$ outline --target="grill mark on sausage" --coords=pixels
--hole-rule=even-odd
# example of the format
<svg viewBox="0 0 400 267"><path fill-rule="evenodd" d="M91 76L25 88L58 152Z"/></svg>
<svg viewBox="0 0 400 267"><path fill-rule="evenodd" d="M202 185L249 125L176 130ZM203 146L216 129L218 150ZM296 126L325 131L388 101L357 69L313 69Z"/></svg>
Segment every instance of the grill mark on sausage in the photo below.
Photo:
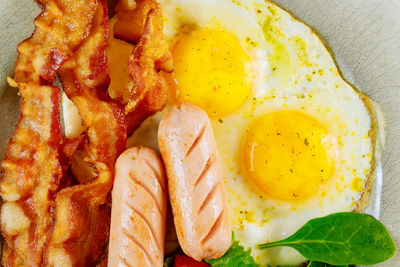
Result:
<svg viewBox="0 0 400 267"><path fill-rule="evenodd" d="M220 183L216 183L209 192L206 197L204 201L198 211L197 214L201 213L201 212L208 204L213 198L216 191L218 188L218 184Z"/></svg>
<svg viewBox="0 0 400 267"><path fill-rule="evenodd" d="M123 264L128 267L134 267L132 265L127 262L125 258L123 258L120 254L119 257Z"/></svg>
<svg viewBox="0 0 400 267"><path fill-rule="evenodd" d="M142 212L128 202L126 202L126 205L134 212L140 217L142 218L142 219L145 223L149 229L152 236L156 243L158 250L161 251L161 245L159 244L159 240L158 240L156 235L155 232L153 225L151 223L145 216ZM160 215L161 217L161 214Z"/></svg>
<svg viewBox="0 0 400 267"><path fill-rule="evenodd" d="M166 194L165 189L162 185L160 179L160 177L163 175L160 173L158 173L156 168L152 165L151 164L144 156L143 159L145 163L150 169L155 177L160 188L161 188L162 192L165 195Z"/></svg>
<svg viewBox="0 0 400 267"><path fill-rule="evenodd" d="M202 171L198 177L195 181L193 185L195 187L196 187L207 173L213 164L215 160L215 155L213 154L211 154L206 163Z"/></svg>
<svg viewBox="0 0 400 267"><path fill-rule="evenodd" d="M139 249L142 250L146 258L151 264L152 266L156 266L155 265L152 259L149 254L144 247L140 242L139 240L138 240L132 235L127 232L123 227L122 232L132 243L136 244Z"/></svg>
<svg viewBox="0 0 400 267"><path fill-rule="evenodd" d="M157 171L154 166L152 166L150 162L144 157L143 156L143 160L148 167L149 167L152 172L153 175L155 175L153 176L157 178L157 182L158 181L158 177L161 175L157 172Z"/></svg>
<svg viewBox="0 0 400 267"><path fill-rule="evenodd" d="M217 228L219 224L220 224L222 219L224 215L224 208L223 208L215 221L213 225L206 236L201 239L201 244L205 244L213 235L216 230L217 232Z"/></svg>
<svg viewBox="0 0 400 267"><path fill-rule="evenodd" d="M185 158L189 156L190 154L194 149L202 138L204 134L206 127L206 123L204 123L200 132L190 147L187 151L185 155Z"/></svg>
<svg viewBox="0 0 400 267"><path fill-rule="evenodd" d="M158 202L156 196L152 190L145 184L138 180L132 172L130 172L129 175L130 177L133 181L135 183L139 186L143 188L151 197L155 203L156 206L159 213L162 214L162 210L159 203Z"/></svg>

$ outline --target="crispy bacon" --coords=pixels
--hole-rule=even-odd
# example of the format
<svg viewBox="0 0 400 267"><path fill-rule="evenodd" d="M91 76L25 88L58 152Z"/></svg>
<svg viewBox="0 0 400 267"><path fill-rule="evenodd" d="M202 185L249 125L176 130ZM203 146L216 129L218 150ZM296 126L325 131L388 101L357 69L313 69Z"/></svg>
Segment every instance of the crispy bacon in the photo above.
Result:
<svg viewBox="0 0 400 267"><path fill-rule="evenodd" d="M112 99L114 99L124 104L128 102L130 89L132 88L133 82L131 78L128 66L129 59L132 52L135 46L132 44L116 38L114 36L114 31L113 33L114 26L117 21L116 15L110 21L110 35L107 52L108 56L109 69L110 79L110 83L108 89L108 93Z"/></svg>
<svg viewBox="0 0 400 267"><path fill-rule="evenodd" d="M77 150L82 147L85 142L86 144L87 139L85 138L87 138L85 134L82 134L78 137L73 139L69 139L64 137L63 148L62 147L63 155L66 161L70 161ZM69 165L68 163L64 164L64 165L68 166Z"/></svg>
<svg viewBox="0 0 400 267"><path fill-rule="evenodd" d="M119 0L116 6L117 11L118 9L125 10L131 10L135 9L135 8L137 4L135 0Z"/></svg>
<svg viewBox="0 0 400 267"><path fill-rule="evenodd" d="M127 127L125 112L129 113L131 125L135 127L149 115L163 108L167 97L165 82L159 74L161 70L172 71L172 58L162 31L162 17L159 5L154 0L143 0L138 3L141 21L139 33L136 37L136 45L129 59L129 69L133 88L128 87L128 99L121 103L110 99L106 90L109 84L108 63L106 52L109 27L107 7L104 0L77 1L73 0L37 0L44 10L35 20L36 29L32 36L18 46L18 57L15 69L15 79L19 84L22 97L21 115L17 130L10 143L2 165L3 176L0 182L0 192L5 201L0 211L2 231L5 238L2 259L3 266L85 266L104 265L109 231L109 195L112 185L115 160L125 148ZM57 72L65 92L78 109L86 130L83 135L73 140L65 140L61 134L59 108L60 90L56 87L44 86L54 81ZM75 162L83 163L94 175L86 177L78 173L74 178L68 168ZM117 9L132 9L134 1L126 0Z"/></svg>
<svg viewBox="0 0 400 267"><path fill-rule="evenodd" d="M160 80L160 83L149 91L145 96L143 100L138 104L134 111L127 114L126 117L127 118L128 134L131 133L140 126L143 121L148 117L164 108L167 102L168 92L167 86L164 84L164 80Z"/></svg>
<svg viewBox="0 0 400 267"><path fill-rule="evenodd" d="M128 3L130 1L120 1L116 8L116 16L117 20L113 28L115 36L132 43L136 44L128 61L129 73L120 72L114 74L114 72L120 70L120 66L110 65L112 76L126 82L126 84L122 84L122 88L109 87L109 94L114 98L119 100L124 104L128 122L128 133L132 133L147 117L162 109L165 105L167 101L167 88L164 80L159 71L171 72L173 69L172 56L168 48L168 44L162 32L163 26L163 19L160 6L155 0L142 0L137 2L136 8ZM118 43L115 39L110 39L111 44L116 48L110 49L117 59L120 51L113 51L119 48L127 50L129 46ZM111 84L114 85L113 80ZM120 83L114 83L120 85Z"/></svg>
<svg viewBox="0 0 400 267"><path fill-rule="evenodd" d="M18 56L15 68L15 79L17 82L32 83L37 84L55 81L55 75L62 63L70 57L88 35L92 24L92 20L97 6L97 0L87 0L83 1L69 0L41 0L37 2L42 6L42 12L35 20L35 30L31 37L18 45Z"/></svg>
<svg viewBox="0 0 400 267"><path fill-rule="evenodd" d="M20 84L21 106L19 121L15 132L9 143L4 159L1 165L3 175L0 182L1 194L4 201L1 210L1 226L4 238L2 257L2 266L40 266L42 259L42 254L46 239L52 223L52 208L54 204L54 196L60 188L63 175L60 156L62 140L59 109L60 99L60 90L56 87Z"/></svg>
<svg viewBox="0 0 400 267"><path fill-rule="evenodd" d="M89 152L95 161L99 161L104 163L111 169L113 169L116 158L125 148L126 131L125 120L121 105L107 96L106 91L109 82L107 57L106 52L108 37L109 23L107 15L107 8L104 1L99 1L99 7L95 15L93 28L89 36L71 59L66 62L61 68L59 72L59 76L63 86L64 91L70 100L75 104L82 119L82 123L87 130L87 134L89 141Z"/></svg>
<svg viewBox="0 0 400 267"><path fill-rule="evenodd" d="M106 52L109 24L106 3L100 0L91 31L87 39L69 60L60 68L59 75L65 93L78 109L85 127L88 142L85 146L88 157L84 159L84 163L91 168L97 176L91 180L62 190L56 196L55 220L54 227L45 252L45 263L51 266L63 259L67 259L65 263L69 266L92 266L100 262L104 254L108 238L110 210L106 200L112 186L114 165L117 157L125 149L126 135L126 124L122 106L108 98L106 90L108 83L108 66ZM80 177L76 177L78 181L87 180Z"/></svg>
<svg viewBox="0 0 400 267"><path fill-rule="evenodd" d="M45 266L94 266L102 261L105 251L109 233L109 223L110 209L108 205L104 205L106 202L108 194L112 187L113 175L110 169L104 164L100 162L92 162L94 168L98 175L95 179L87 183L66 188L60 191L56 198L55 220L54 227L51 237L47 245L45 255Z"/></svg>
<svg viewBox="0 0 400 267"><path fill-rule="evenodd" d="M114 36L118 38L129 42L134 44L138 43L144 32L145 21L149 11L156 9L160 10L160 6L156 1L150 0L143 0L137 1L135 6L131 5L126 1L120 0L115 9L116 13L117 21L114 26ZM159 23L162 27L162 20L161 24ZM162 19L162 17L159 18Z"/></svg>
<svg viewBox="0 0 400 267"><path fill-rule="evenodd" d="M162 32L163 27L161 9L157 9L152 9L147 15L143 34L133 52L129 61L129 67L131 76L134 83L133 88L131 89L129 101L125 107L125 112L127 113L134 110L141 100L143 100L148 92L152 90L158 91L159 88L165 87L165 82L159 71L173 72L172 55L168 47L168 44Z"/></svg>

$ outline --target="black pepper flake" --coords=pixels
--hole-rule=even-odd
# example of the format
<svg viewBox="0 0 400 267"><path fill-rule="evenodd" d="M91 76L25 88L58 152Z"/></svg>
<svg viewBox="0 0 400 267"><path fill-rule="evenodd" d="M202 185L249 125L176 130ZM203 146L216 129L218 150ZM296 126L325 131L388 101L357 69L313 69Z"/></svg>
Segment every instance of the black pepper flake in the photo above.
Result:
<svg viewBox="0 0 400 267"><path fill-rule="evenodd" d="M278 132L276 133L278 136L282 134Z"/></svg>
<svg viewBox="0 0 400 267"><path fill-rule="evenodd" d="M223 120L222 119L218 119L219 122L222 123L223 123Z"/></svg>
<svg viewBox="0 0 400 267"><path fill-rule="evenodd" d="M307 147L309 144L309 143L307 139L307 138L304 139L304 143Z"/></svg>
<svg viewBox="0 0 400 267"><path fill-rule="evenodd" d="M293 169L289 169L290 172L293 173Z"/></svg>

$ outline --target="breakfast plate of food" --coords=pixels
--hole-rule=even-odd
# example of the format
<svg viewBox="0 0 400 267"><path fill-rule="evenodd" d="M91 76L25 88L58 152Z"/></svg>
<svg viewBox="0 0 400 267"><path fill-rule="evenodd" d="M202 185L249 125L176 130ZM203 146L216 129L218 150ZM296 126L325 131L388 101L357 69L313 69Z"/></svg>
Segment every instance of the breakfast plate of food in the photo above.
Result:
<svg viewBox="0 0 400 267"><path fill-rule="evenodd" d="M396 132L400 129L400 75L400 21L397 17L400 7L399 1L349 1L179 0L34 0L11 3L1 0L0 30L3 35L0 107L2 117L1 138L0 223L2 236L1 266L162 266L166 267L307 266L399 265L400 261L395 255L400 229L397 222L400 217L397 176L400 170L397 163L400 149Z"/></svg>

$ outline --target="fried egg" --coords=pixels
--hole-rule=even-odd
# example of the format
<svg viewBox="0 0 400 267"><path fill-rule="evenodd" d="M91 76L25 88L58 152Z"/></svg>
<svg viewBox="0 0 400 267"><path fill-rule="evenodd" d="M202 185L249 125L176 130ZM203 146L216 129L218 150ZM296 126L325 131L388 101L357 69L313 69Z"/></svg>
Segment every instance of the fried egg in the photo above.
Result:
<svg viewBox="0 0 400 267"><path fill-rule="evenodd" d="M257 249L258 244L280 240L291 235L310 219L341 211L361 210L374 180L374 170L379 151L376 147L378 128L373 105L367 97L357 91L342 78L333 58L325 46L309 27L293 18L290 14L269 2L258 0L160 0L164 17L164 32L169 40L176 70L171 74L164 74L170 89L169 105L187 101L202 107L211 119L221 162L233 231L237 240L246 248L251 248L251 253L257 263L264 265L298 265L307 260L292 248ZM159 113L148 118L128 141L128 146L141 144L157 149L157 130L160 117Z"/></svg>

